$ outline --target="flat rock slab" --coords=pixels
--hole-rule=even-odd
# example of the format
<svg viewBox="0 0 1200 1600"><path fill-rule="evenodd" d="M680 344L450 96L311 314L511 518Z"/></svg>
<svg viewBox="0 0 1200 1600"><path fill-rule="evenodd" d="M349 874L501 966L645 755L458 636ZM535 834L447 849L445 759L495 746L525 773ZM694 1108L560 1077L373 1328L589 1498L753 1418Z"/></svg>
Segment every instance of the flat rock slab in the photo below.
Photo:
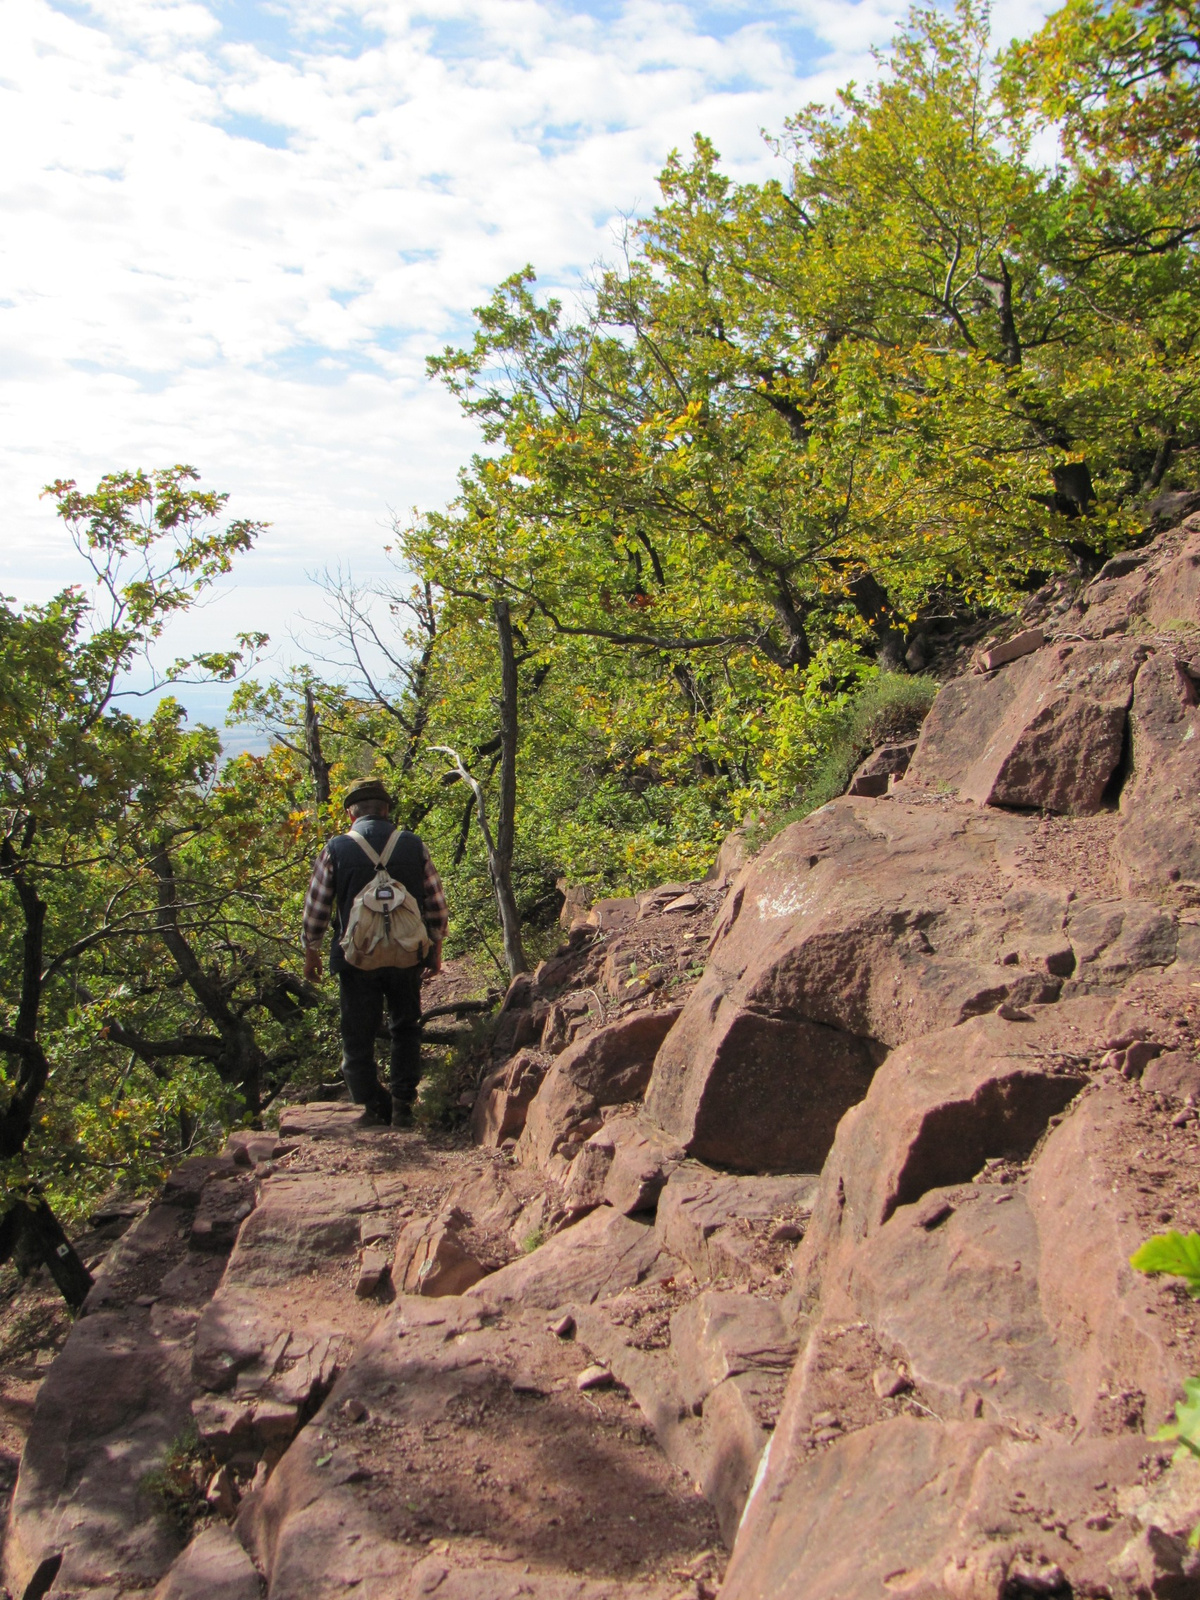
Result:
<svg viewBox="0 0 1200 1600"><path fill-rule="evenodd" d="M1063 931L1070 903L1066 892L1011 898L1013 859L1032 834L1029 819L962 806L904 805L895 800L841 799L784 830L746 870L721 910L709 964L659 1051L645 1102L646 1116L701 1160L742 1170L820 1170L843 1113L863 1098L886 1051L906 1041L995 1010L1002 1002L1020 1006L1058 998L1064 978L1047 965L1046 954L1072 952ZM1053 902L1059 926L1049 928L1043 898Z"/></svg>
<svg viewBox="0 0 1200 1600"><path fill-rule="evenodd" d="M264 1187L260 1203L242 1226L230 1259L226 1282L245 1288L292 1283L309 1269L326 1267L331 1259L352 1259L358 1243L359 1216L378 1209L379 1199L373 1184L366 1178L279 1174Z"/></svg>
<svg viewBox="0 0 1200 1600"><path fill-rule="evenodd" d="M1159 1500L1159 1542L1183 1550L1180 1528L1194 1511L1200 1486L1193 1483L1172 1507L1160 1488L1170 1477L1141 1438L1022 1443L994 1424L898 1417L835 1440L788 1473L770 1460L746 1515L722 1593L722 1600L860 1600L896 1592L928 1599L966 1600L1034 1594L1189 1594L1193 1588L1159 1566L1144 1588L1115 1581L1123 1561L1156 1560L1153 1540L1148 1551L1138 1551L1139 1517L1113 1486L1147 1476L1152 1487L1140 1490L1143 1517L1154 1519L1146 1503Z"/></svg>
<svg viewBox="0 0 1200 1600"><path fill-rule="evenodd" d="M265 1586L234 1531L220 1524L202 1530L181 1554L153 1592L152 1600L261 1600Z"/></svg>
<svg viewBox="0 0 1200 1600"><path fill-rule="evenodd" d="M1131 1134L1143 1141L1128 1094L1115 1086L1096 1086L1050 1134L1027 1183L1028 1202L1041 1239L1038 1279L1041 1307L1057 1344L1079 1421L1091 1428L1130 1425L1122 1412L1132 1404L1134 1423L1150 1431L1171 1417L1189 1370L1176 1333L1163 1316L1161 1283L1133 1271L1127 1261L1149 1231L1132 1218L1128 1185Z"/></svg>
<svg viewBox="0 0 1200 1600"><path fill-rule="evenodd" d="M180 1539L142 1483L189 1421L189 1388L186 1354L153 1336L148 1310L91 1315L77 1323L40 1389L15 1491L4 1552L6 1583L20 1596L43 1560L62 1554L57 1593L87 1593L115 1583L153 1585L179 1552Z"/></svg>
<svg viewBox="0 0 1200 1600"><path fill-rule="evenodd" d="M961 1189L930 1191L918 1205L902 1207L853 1255L851 1296L884 1348L903 1358L908 1372L939 1417L982 1417L1022 1428L1073 1427L1073 1400L1052 1335L1042 1313L1038 1292L1039 1238L1023 1190L981 1183Z"/></svg>
<svg viewBox="0 0 1200 1600"><path fill-rule="evenodd" d="M1122 788L1116 842L1122 886L1133 893L1164 893L1180 882L1200 885L1200 717L1195 680L1173 657L1164 653L1150 658L1137 674L1130 717L1130 774Z"/></svg>
<svg viewBox="0 0 1200 1600"><path fill-rule="evenodd" d="M477 1298L496 1308L515 1304L552 1310L577 1302L588 1304L642 1281L654 1268L660 1254L660 1243L653 1227L630 1218L608 1207L602 1207L553 1237L526 1256L484 1279L468 1291L466 1298Z"/></svg>
<svg viewBox="0 0 1200 1600"><path fill-rule="evenodd" d="M745 1176L717 1172L691 1160L680 1167L670 1177L660 1197L654 1225L663 1249L687 1263L701 1284L720 1278L739 1279L745 1275L747 1243L781 1221L793 1222L802 1230L811 1212L820 1179L813 1173L788 1176Z"/></svg>
<svg viewBox="0 0 1200 1600"><path fill-rule="evenodd" d="M298 1136L353 1135L355 1126L362 1113L362 1107L349 1102L337 1101L333 1102L313 1102L286 1107L281 1115L279 1132L281 1138Z"/></svg>
<svg viewBox="0 0 1200 1600"><path fill-rule="evenodd" d="M787 1480L776 1483L770 1464L751 1502L721 1594L726 1600L870 1600L878 1600L907 1579L908 1592L929 1600L946 1592L933 1582L922 1588L916 1580L945 1560L962 1506L969 1496L980 1457L1004 1437L1001 1428L983 1423L941 1424L902 1417L854 1432L804 1461Z"/></svg>
<svg viewBox="0 0 1200 1600"><path fill-rule="evenodd" d="M1066 1019L1066 1007L1054 1007L1036 1021L1012 1022L996 1016L982 1017L906 1045L892 1054L876 1078L865 1100L844 1119L822 1176L810 1226L797 1257L799 1277L812 1283L831 1270L829 1260L836 1250L845 1264L852 1250L888 1220L897 1207L913 1204L931 1190L973 1179L989 1157L1029 1154L1053 1117L1078 1094L1085 1081L1079 1070L1067 1067L1053 1046ZM1099 1008L1087 1000L1078 1008L1083 1021L1093 1021Z"/></svg>
<svg viewBox="0 0 1200 1600"><path fill-rule="evenodd" d="M144 1485L146 1476L160 1466L167 1446L185 1430L191 1416L190 1337L198 1312L217 1283L210 1259L189 1260L187 1240L190 1219L205 1182L222 1178L230 1163L214 1162L185 1174L170 1190L171 1199L157 1202L118 1240L89 1297L89 1312L76 1322L40 1388L14 1494L4 1550L4 1582L20 1596L43 1563L61 1555L55 1594L99 1595L116 1586L151 1588L179 1552L179 1538ZM151 1306L136 1304L149 1288L163 1298Z"/></svg>
<svg viewBox="0 0 1200 1600"><path fill-rule="evenodd" d="M631 1400L616 1388L582 1397L573 1382L585 1359L579 1349L547 1331L544 1315L511 1311L498 1318L469 1297L432 1301L400 1297L361 1347L322 1411L297 1439L259 1497L242 1511L238 1525L269 1579L271 1600L333 1600L349 1594L383 1600L434 1593L486 1597L526 1594L594 1600L665 1600L679 1591L679 1580L668 1573L712 1545L716 1532L710 1510L642 1439Z"/></svg>

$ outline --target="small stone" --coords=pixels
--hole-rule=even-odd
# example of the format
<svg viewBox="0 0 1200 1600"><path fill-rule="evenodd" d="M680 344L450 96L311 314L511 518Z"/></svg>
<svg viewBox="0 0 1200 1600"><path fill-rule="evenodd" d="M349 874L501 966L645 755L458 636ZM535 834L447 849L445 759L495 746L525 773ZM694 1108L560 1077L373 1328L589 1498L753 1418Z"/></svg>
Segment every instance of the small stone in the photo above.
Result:
<svg viewBox="0 0 1200 1600"><path fill-rule="evenodd" d="M1171 1126L1175 1128L1181 1128L1185 1126L1193 1119L1195 1114L1191 1108L1186 1108L1171 1118Z"/></svg>
<svg viewBox="0 0 1200 1600"><path fill-rule="evenodd" d="M840 1426L829 1426L816 1431L813 1436L815 1442L820 1443L828 1442L841 1437L843 1431Z"/></svg>
<svg viewBox="0 0 1200 1600"><path fill-rule="evenodd" d="M432 1557L427 1557L416 1565L411 1576L409 1592L417 1596L429 1595L435 1592L448 1575L449 1568ZM431 1544L431 1548L442 1551L444 1545L440 1541L435 1544Z"/></svg>
<svg viewBox="0 0 1200 1600"><path fill-rule="evenodd" d="M1044 631L1036 628L1021 632L1005 642L984 650L978 658L978 667L984 671L994 671L999 667L1029 654L1042 647L1046 641Z"/></svg>
<svg viewBox="0 0 1200 1600"><path fill-rule="evenodd" d="M911 1380L896 1368L880 1367L872 1374L872 1385L877 1396L881 1399L891 1398L910 1389L912 1385Z"/></svg>
<svg viewBox="0 0 1200 1600"><path fill-rule="evenodd" d="M772 1231L768 1237L768 1243L782 1243L799 1241L803 1236L803 1230L796 1222L785 1221L778 1224Z"/></svg>
<svg viewBox="0 0 1200 1600"><path fill-rule="evenodd" d="M1002 1019L1012 1022L1028 1022L1033 1020L1032 1014L1008 1002L1003 1002L996 1008L996 1015Z"/></svg>
<svg viewBox="0 0 1200 1600"><path fill-rule="evenodd" d="M514 1394L539 1397L545 1394L545 1387L539 1380L528 1374L519 1374L511 1381L511 1387Z"/></svg>
<svg viewBox="0 0 1200 1600"><path fill-rule="evenodd" d="M349 1420L356 1423L366 1420L370 1414L368 1408L361 1398L355 1396L351 1396L346 1399L341 1408L344 1416Z"/></svg>
<svg viewBox="0 0 1200 1600"><path fill-rule="evenodd" d="M549 1331L560 1339L568 1339L574 1334L576 1325L574 1317L567 1313L549 1325Z"/></svg>
<svg viewBox="0 0 1200 1600"><path fill-rule="evenodd" d="M613 1381L612 1373L607 1367L599 1364L594 1364L587 1367L576 1376L575 1383L576 1389L581 1392L610 1386Z"/></svg>
<svg viewBox="0 0 1200 1600"><path fill-rule="evenodd" d="M205 1497L208 1504L216 1515L231 1519L238 1505L231 1476L226 1466L221 1466L213 1475L208 1484Z"/></svg>
<svg viewBox="0 0 1200 1600"><path fill-rule="evenodd" d="M1146 1066L1154 1059L1162 1053L1162 1046L1148 1041L1135 1041L1129 1045L1124 1054L1124 1061L1121 1069L1126 1077L1132 1078L1141 1076Z"/></svg>
<svg viewBox="0 0 1200 1600"><path fill-rule="evenodd" d="M689 912L700 908L700 901L692 894L683 894L666 905L663 909L664 914Z"/></svg>
<svg viewBox="0 0 1200 1600"><path fill-rule="evenodd" d="M299 1424L300 1410L299 1405L267 1399L259 1401L255 1406L252 1415L252 1424L255 1435L260 1445L265 1448L275 1444L287 1445L294 1436Z"/></svg>
<svg viewBox="0 0 1200 1600"><path fill-rule="evenodd" d="M836 1413L829 1411L822 1411L815 1414L810 1421L814 1428L841 1427L840 1420Z"/></svg>
<svg viewBox="0 0 1200 1600"><path fill-rule="evenodd" d="M1007 1588L1032 1595L1052 1595L1066 1589L1066 1580L1062 1568L1056 1564L1039 1565L1019 1559L1009 1565Z"/></svg>
<svg viewBox="0 0 1200 1600"><path fill-rule="evenodd" d="M383 1251L373 1248L363 1250L359 1273L355 1288L355 1295L360 1298L368 1298L376 1293L389 1270L390 1264L387 1256Z"/></svg>
<svg viewBox="0 0 1200 1600"><path fill-rule="evenodd" d="M134 1303L139 1307L148 1308L153 1307L157 1302L157 1297L152 1295L143 1295L137 1297Z"/></svg>

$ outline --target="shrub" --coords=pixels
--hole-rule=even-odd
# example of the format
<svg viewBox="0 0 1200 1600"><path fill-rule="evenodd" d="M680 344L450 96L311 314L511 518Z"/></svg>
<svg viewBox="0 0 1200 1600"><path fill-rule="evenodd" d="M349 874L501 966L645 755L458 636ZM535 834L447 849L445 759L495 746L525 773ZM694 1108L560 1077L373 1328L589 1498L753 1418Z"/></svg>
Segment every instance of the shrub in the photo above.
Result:
<svg viewBox="0 0 1200 1600"><path fill-rule="evenodd" d="M882 744L902 742L916 736L933 703L939 685L930 677L881 672L867 680L825 724L821 747L804 774L796 804L746 830L751 850L758 850L787 824L801 820L844 792L855 769L870 751Z"/></svg>

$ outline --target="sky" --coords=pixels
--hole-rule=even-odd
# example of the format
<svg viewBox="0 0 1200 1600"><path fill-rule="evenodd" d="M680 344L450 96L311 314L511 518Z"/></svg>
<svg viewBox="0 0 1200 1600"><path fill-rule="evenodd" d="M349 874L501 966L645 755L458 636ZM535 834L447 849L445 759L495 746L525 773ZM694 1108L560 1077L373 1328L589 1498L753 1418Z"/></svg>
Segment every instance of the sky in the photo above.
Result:
<svg viewBox="0 0 1200 1600"><path fill-rule="evenodd" d="M300 658L323 599L310 578L334 565L368 584L388 571L384 549L392 516L445 503L476 439L450 398L425 378L425 355L470 338L470 312L504 276L532 262L544 290L569 297L598 261L613 255L624 219L654 205L656 172L698 130L712 137L733 175L754 180L780 170L761 130L779 130L790 111L872 71L870 46L885 45L905 7L896 0L586 0L108 0L2 0L0 17L0 467L0 594L38 600L79 576L78 560L40 489L61 476L90 487L107 470L194 463L207 486L230 492L229 513L272 524L211 602L172 636L170 653L223 644L242 628L269 631L274 668ZM1040 0L1006 0L993 8L1001 37L1037 24ZM185 698L196 716L220 711L221 692L193 690Z"/></svg>

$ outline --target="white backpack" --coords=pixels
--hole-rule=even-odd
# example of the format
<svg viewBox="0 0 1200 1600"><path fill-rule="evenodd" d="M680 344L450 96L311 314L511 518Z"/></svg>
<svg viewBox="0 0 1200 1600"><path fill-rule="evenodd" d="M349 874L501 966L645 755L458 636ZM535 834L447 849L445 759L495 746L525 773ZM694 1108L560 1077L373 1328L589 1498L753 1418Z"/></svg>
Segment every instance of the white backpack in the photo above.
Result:
<svg viewBox="0 0 1200 1600"><path fill-rule="evenodd" d="M362 970L385 968L412 968L424 960L432 947L423 921L412 896L402 883L390 876L385 864L401 834L395 829L379 855L361 834L351 831L347 835L362 848L376 868L376 877L354 898L340 944L348 964Z"/></svg>

